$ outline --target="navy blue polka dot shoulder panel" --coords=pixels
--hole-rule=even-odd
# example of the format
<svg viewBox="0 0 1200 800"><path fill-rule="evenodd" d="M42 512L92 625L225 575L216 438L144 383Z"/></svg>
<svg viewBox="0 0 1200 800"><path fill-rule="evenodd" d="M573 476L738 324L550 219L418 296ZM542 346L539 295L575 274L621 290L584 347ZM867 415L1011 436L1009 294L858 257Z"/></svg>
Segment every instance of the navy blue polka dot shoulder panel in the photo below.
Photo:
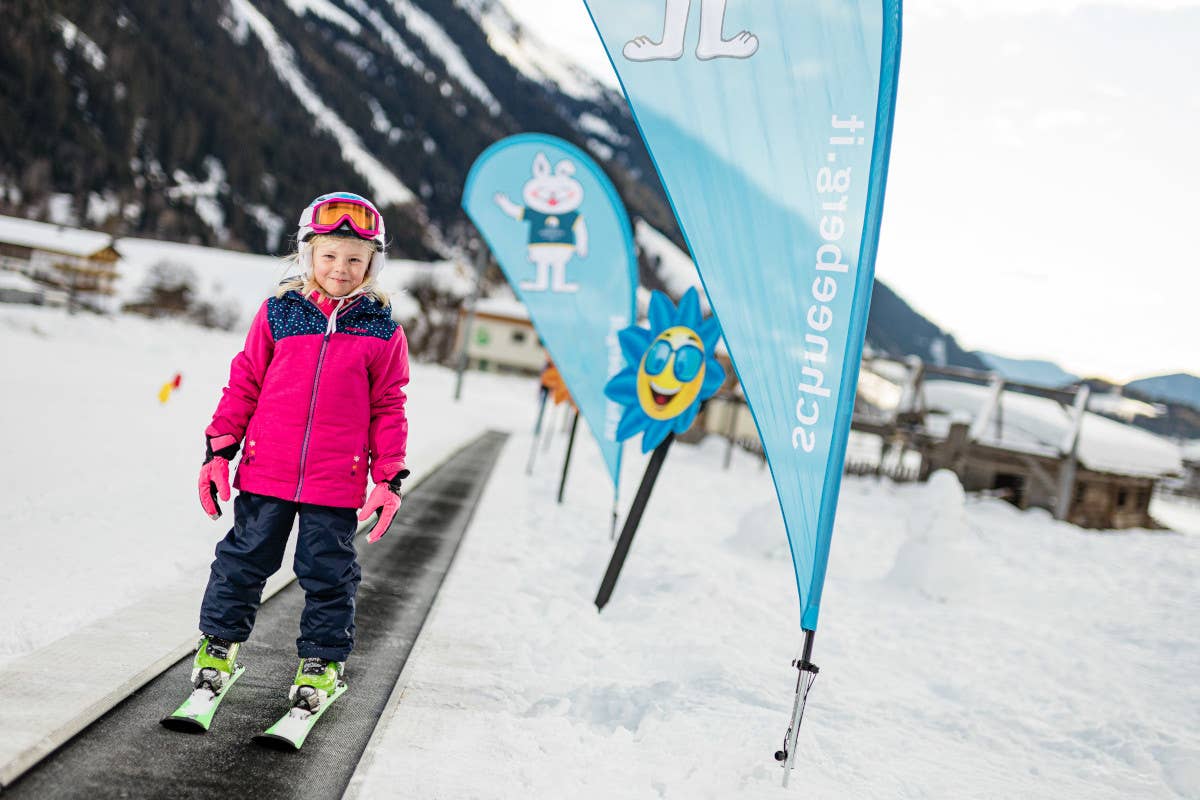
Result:
<svg viewBox="0 0 1200 800"><path fill-rule="evenodd" d="M390 340L399 326L390 316L390 308L385 306L370 298L364 298L339 315L337 327L340 333L378 338L386 341Z"/></svg>
<svg viewBox="0 0 1200 800"><path fill-rule="evenodd" d="M314 304L300 297L295 293L288 293L283 298L271 297L267 303L267 313L273 339L278 342L287 337L299 335L323 335L327 327L327 318Z"/></svg>
<svg viewBox="0 0 1200 800"><path fill-rule="evenodd" d="M315 304L293 291L280 298L270 298L267 302L267 313L273 339L277 342L290 336L303 335L325 335L329 319ZM399 326L391 319L389 309L373 299L363 297L351 302L337 317L337 334L372 337L388 341Z"/></svg>

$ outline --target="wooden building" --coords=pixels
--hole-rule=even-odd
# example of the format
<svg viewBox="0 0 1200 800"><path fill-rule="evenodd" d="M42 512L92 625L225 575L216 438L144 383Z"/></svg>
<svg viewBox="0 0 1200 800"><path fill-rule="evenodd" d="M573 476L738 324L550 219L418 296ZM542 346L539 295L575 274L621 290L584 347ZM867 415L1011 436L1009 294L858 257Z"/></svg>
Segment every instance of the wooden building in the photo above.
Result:
<svg viewBox="0 0 1200 800"><path fill-rule="evenodd" d="M467 308L460 308L454 352L460 353L465 336L467 343L468 368L486 371L513 372L532 375L540 374L548 358L524 305L514 298L479 298L473 316Z"/></svg>
<svg viewBox="0 0 1200 800"><path fill-rule="evenodd" d="M914 360L897 369L897 362L864 365L864 371L887 375L898 401L889 409L883 400L874 405L874 416L856 415L855 427L878 433L891 443L920 453L922 478L940 468L955 471L965 490L993 492L1022 508L1040 507L1065 520L1087 528L1155 527L1148 505L1157 483L1184 471L1176 446L1143 430L1089 411L1089 392L1086 386L1058 390L1007 381L995 374L928 366Z"/></svg>
<svg viewBox="0 0 1200 800"><path fill-rule="evenodd" d="M1195 440L1184 444L1181 448L1181 455L1184 473L1178 480L1173 482L1169 488L1176 493L1191 497L1200 498L1200 440Z"/></svg>
<svg viewBox="0 0 1200 800"><path fill-rule="evenodd" d="M41 285L67 294L72 304L104 311L114 310L115 283L118 277L117 264L120 258L112 237L106 234L11 217L0 217L0 269L24 275Z"/></svg>

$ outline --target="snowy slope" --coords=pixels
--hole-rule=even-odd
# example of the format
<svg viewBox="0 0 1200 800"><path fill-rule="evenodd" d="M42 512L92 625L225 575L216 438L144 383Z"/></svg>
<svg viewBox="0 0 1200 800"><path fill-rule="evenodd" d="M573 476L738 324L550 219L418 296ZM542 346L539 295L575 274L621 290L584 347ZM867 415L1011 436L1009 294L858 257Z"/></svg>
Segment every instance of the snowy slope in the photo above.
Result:
<svg viewBox="0 0 1200 800"><path fill-rule="evenodd" d="M521 24L499 0L455 0L456 4L468 11L479 23L493 49L504 57L520 72L534 81L555 86L564 93L580 100L595 100L608 91L598 80L576 63L557 46L548 42L538 33Z"/></svg>
<svg viewBox="0 0 1200 800"><path fill-rule="evenodd" d="M304 108L312 115L315 125L331 133L340 143L344 157L371 186L374 200L381 206L406 203L415 199L413 192L393 173L374 157L363 144L357 133L334 112L310 86L296 62L296 54L292 47L280 37L267 18L247 0L230 0L230 10L239 25L248 26L266 50L273 68L281 80L292 92ZM326 4L316 4L313 8L325 8Z"/></svg>
<svg viewBox="0 0 1200 800"><path fill-rule="evenodd" d="M449 75L483 103L494 117L501 112L501 107L499 102L472 68L468 60L454 41L435 20L408 0L389 0L391 7L404 22L409 31L420 37L427 47L442 61Z"/></svg>

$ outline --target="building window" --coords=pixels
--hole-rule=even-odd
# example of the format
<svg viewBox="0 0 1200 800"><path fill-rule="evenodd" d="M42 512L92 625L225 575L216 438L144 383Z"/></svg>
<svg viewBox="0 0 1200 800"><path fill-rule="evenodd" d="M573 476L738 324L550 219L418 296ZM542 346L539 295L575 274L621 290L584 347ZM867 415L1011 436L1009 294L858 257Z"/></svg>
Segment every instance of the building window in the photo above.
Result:
<svg viewBox="0 0 1200 800"><path fill-rule="evenodd" d="M526 332L523 330L513 330L511 333L511 341L514 343L524 343L526 340Z"/></svg>
<svg viewBox="0 0 1200 800"><path fill-rule="evenodd" d="M1128 497L1128 491L1124 488L1119 488L1117 494L1117 505L1119 508L1123 508L1127 505Z"/></svg>

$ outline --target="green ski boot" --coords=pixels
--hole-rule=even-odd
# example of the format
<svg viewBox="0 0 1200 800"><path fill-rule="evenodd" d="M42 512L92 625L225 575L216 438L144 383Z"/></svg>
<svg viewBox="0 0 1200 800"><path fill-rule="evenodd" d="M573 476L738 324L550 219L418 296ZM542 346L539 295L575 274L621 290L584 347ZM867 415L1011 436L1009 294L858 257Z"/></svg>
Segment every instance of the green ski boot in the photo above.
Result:
<svg viewBox="0 0 1200 800"><path fill-rule="evenodd" d="M161 724L174 730L189 732L203 732L209 729L217 710L232 686L246 669L235 661L241 645L213 636L203 636L198 644L191 674L193 689L190 696L173 712L161 720Z"/></svg>
<svg viewBox="0 0 1200 800"><path fill-rule="evenodd" d="M237 669L237 656L241 643L234 643L215 636L204 636L199 642L194 660L191 674L194 688L208 688L218 695Z"/></svg>
<svg viewBox="0 0 1200 800"><path fill-rule="evenodd" d="M293 704L286 714L267 730L255 737L255 741L265 746L291 751L300 750L308 735L321 717L348 688L342 679L344 672L344 662L335 662L319 658L304 658L301 662L289 694Z"/></svg>
<svg viewBox="0 0 1200 800"><path fill-rule="evenodd" d="M344 662L337 662L319 658L303 658L300 662L294 682L289 691L289 699L293 701L294 707L303 708L313 713L343 685Z"/></svg>

